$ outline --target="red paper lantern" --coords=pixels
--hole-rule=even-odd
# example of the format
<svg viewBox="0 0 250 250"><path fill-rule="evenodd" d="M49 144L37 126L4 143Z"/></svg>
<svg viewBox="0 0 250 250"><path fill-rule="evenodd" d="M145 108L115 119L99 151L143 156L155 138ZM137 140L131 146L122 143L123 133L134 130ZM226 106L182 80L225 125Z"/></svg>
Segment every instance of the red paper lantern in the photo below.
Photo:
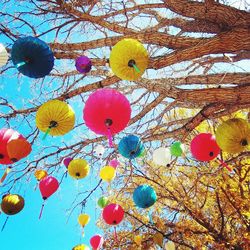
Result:
<svg viewBox="0 0 250 250"><path fill-rule="evenodd" d="M48 198L54 193L56 192L59 186L57 179L51 176L48 176L44 178L39 182L39 188L42 196L44 200Z"/></svg>
<svg viewBox="0 0 250 250"><path fill-rule="evenodd" d="M112 146L111 136L123 130L127 125L130 119L131 113L131 109L130 104L128 100L124 95L117 91L113 89L106 88L104 89L99 89L90 95L85 105L83 112L83 118L87 127L93 131L98 134L104 135L108 137L110 146Z"/></svg>
<svg viewBox="0 0 250 250"><path fill-rule="evenodd" d="M200 161L210 161L216 158L220 152L220 149L216 142L215 137L210 133L202 133L193 138L193 139L190 146L191 148L191 152L194 158Z"/></svg>
<svg viewBox="0 0 250 250"><path fill-rule="evenodd" d="M95 236L91 237L90 242L91 245L93 250L99 250L102 246L104 242L104 238L100 235L93 235Z"/></svg>
<svg viewBox="0 0 250 250"><path fill-rule="evenodd" d="M105 222L110 225L118 225L123 219L124 215L124 211L122 207L120 205L111 203L112 204L107 205L103 210L103 211L102 215Z"/></svg>

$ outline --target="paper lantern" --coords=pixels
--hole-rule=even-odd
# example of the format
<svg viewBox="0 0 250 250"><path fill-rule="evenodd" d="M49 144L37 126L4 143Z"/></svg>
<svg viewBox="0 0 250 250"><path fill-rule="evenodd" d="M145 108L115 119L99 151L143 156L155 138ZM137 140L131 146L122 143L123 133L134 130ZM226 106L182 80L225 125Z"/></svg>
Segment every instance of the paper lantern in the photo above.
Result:
<svg viewBox="0 0 250 250"><path fill-rule="evenodd" d="M165 250L175 250L175 246L174 242L170 241L166 242L164 246Z"/></svg>
<svg viewBox="0 0 250 250"><path fill-rule="evenodd" d="M226 152L229 153L236 154L234 153L239 153L245 150L249 150L250 148L250 125L246 120L239 118L233 118L226 121L219 125L216 131L216 141L221 149Z"/></svg>
<svg viewBox="0 0 250 250"><path fill-rule="evenodd" d="M7 64L8 60L8 53L3 44L0 44L0 67L5 66L3 65Z"/></svg>
<svg viewBox="0 0 250 250"><path fill-rule="evenodd" d="M200 134L196 136L192 139L191 144L190 146L193 157L199 161L210 161L216 158L220 152L220 149L216 142L215 137L210 133L200 133Z"/></svg>
<svg viewBox="0 0 250 250"><path fill-rule="evenodd" d="M78 223L83 227L84 227L88 224L90 220L90 216L87 214L80 214L78 217Z"/></svg>
<svg viewBox="0 0 250 250"><path fill-rule="evenodd" d="M10 215L14 215L20 212L24 207L24 201L23 197L17 194L8 194L3 197L1 204L1 209L5 214Z"/></svg>
<svg viewBox="0 0 250 250"><path fill-rule="evenodd" d="M171 157L170 150L167 148L161 147L154 150L153 155L153 162L158 165L164 166L168 166L169 165L171 161Z"/></svg>
<svg viewBox="0 0 250 250"><path fill-rule="evenodd" d="M72 250L90 250L90 249L87 245L81 244L82 245L78 245L72 248Z"/></svg>
<svg viewBox="0 0 250 250"><path fill-rule="evenodd" d="M122 207L121 206L117 204L112 203L108 205L103 209L102 215L105 222L110 225L116 225L120 223L123 219L124 215L124 211Z"/></svg>
<svg viewBox="0 0 250 250"><path fill-rule="evenodd" d="M40 106L36 114L36 125L38 129L45 133L45 137L48 133L49 134L53 136L58 136L63 135L67 133L71 130L73 129L75 121L75 114L72 108L66 103L59 100L51 100L47 102Z"/></svg>
<svg viewBox="0 0 250 250"><path fill-rule="evenodd" d="M123 130L127 125L130 119L131 113L131 108L129 102L125 96L116 90L112 89L104 88L106 89L100 89L91 94L87 100L83 112L83 116L86 126L96 133L107 136L109 139L109 145L112 146L112 135L116 134Z"/></svg>
<svg viewBox="0 0 250 250"><path fill-rule="evenodd" d="M104 242L104 238L100 235L98 234L99 235L95 235L90 238L90 245L91 245L93 250L99 250L102 246Z"/></svg>
<svg viewBox="0 0 250 250"><path fill-rule="evenodd" d="M99 198L97 203L100 208L103 208L109 204L109 201L107 197L101 197Z"/></svg>
<svg viewBox="0 0 250 250"><path fill-rule="evenodd" d="M101 145L97 145L94 149L95 156L96 154L98 157L102 157L105 151L105 148Z"/></svg>
<svg viewBox="0 0 250 250"><path fill-rule="evenodd" d="M34 78L40 78L44 77L50 73L54 65L54 58L53 53L49 47L46 43L39 39L34 37L28 36L29 37L19 38L14 44L11 51L11 58L13 63L20 73L29 77Z"/></svg>
<svg viewBox="0 0 250 250"><path fill-rule="evenodd" d="M68 172L70 176L77 179L81 179L86 177L89 173L90 168L87 161L83 159L74 159L69 163L68 168Z"/></svg>
<svg viewBox="0 0 250 250"><path fill-rule="evenodd" d="M142 142L139 137L138 137L134 135L129 135L127 136L122 138L120 142L119 141L118 149L119 153L126 158L131 159L133 159L139 156L144 149L143 143Z"/></svg>
<svg viewBox="0 0 250 250"><path fill-rule="evenodd" d="M64 164L67 169L69 164L73 159L74 158L69 157L63 159L63 164Z"/></svg>
<svg viewBox="0 0 250 250"><path fill-rule="evenodd" d="M18 132L11 129L4 128L0 130L0 164L10 164L19 160L27 156L31 151L31 146L29 142L20 134Z"/></svg>
<svg viewBox="0 0 250 250"><path fill-rule="evenodd" d="M7 143L7 150L9 157L12 162L16 162L23 158L24 158L29 155L32 149L31 148L31 144L25 139L14 139L16 140L12 140Z"/></svg>
<svg viewBox="0 0 250 250"><path fill-rule="evenodd" d="M156 192L155 191L151 186L147 185L140 185L135 189L133 193L133 197L134 203L135 203L137 207L142 208L148 208L152 206L156 202L157 198Z"/></svg>
<svg viewBox="0 0 250 250"><path fill-rule="evenodd" d="M39 188L43 199L45 200L50 197L50 196L56 192L59 186L57 179L51 176L48 176L44 178L39 182Z"/></svg>
<svg viewBox="0 0 250 250"><path fill-rule="evenodd" d="M128 80L133 81L138 79L144 72L148 65L149 58L146 50L142 44L138 41L134 39L127 38L118 42L112 49L110 56L110 65L112 70L115 75L124 80Z"/></svg>
<svg viewBox="0 0 250 250"><path fill-rule="evenodd" d="M111 159L113 160L109 161L108 165L116 169L119 165L121 163L116 159Z"/></svg>
<svg viewBox="0 0 250 250"><path fill-rule="evenodd" d="M35 178L36 176L37 181L39 181L46 177L47 175L48 177L48 175L47 171L43 170L36 170L34 174Z"/></svg>
<svg viewBox="0 0 250 250"><path fill-rule="evenodd" d="M181 142L177 141L173 143L170 147L170 152L172 156L174 156L178 157L182 156L182 155L184 151L184 146Z"/></svg>
<svg viewBox="0 0 250 250"><path fill-rule="evenodd" d="M100 178L105 181L110 182L114 179L116 175L116 171L113 167L109 166L107 166L103 167L100 171Z"/></svg>
<svg viewBox="0 0 250 250"><path fill-rule="evenodd" d="M75 65L78 72L83 73L87 73L91 70L92 64L90 59L86 56L81 56L77 58L76 61Z"/></svg>
<svg viewBox="0 0 250 250"><path fill-rule="evenodd" d="M134 241L139 247L141 245L142 241L142 236L140 235L135 235L134 237Z"/></svg>

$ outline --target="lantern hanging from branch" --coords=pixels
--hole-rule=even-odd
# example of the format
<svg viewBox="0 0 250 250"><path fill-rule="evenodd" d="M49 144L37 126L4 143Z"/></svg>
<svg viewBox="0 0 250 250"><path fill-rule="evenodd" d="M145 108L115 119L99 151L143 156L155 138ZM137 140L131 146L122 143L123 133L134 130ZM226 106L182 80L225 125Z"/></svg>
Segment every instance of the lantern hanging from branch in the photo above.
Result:
<svg viewBox="0 0 250 250"><path fill-rule="evenodd" d="M116 171L113 167L109 166L103 166L105 167L101 168L100 173L100 178L105 181L107 182L111 182L115 177L116 175Z"/></svg>
<svg viewBox="0 0 250 250"><path fill-rule="evenodd" d="M46 199L50 197L50 196L56 192L59 186L59 183L56 178L55 178L51 176L48 176L44 178L39 182L39 187L42 197L44 201L42 205L41 211L40 212L39 219L41 218L44 206L44 203Z"/></svg>
<svg viewBox="0 0 250 250"><path fill-rule="evenodd" d="M148 66L149 57L147 52L143 45L139 41L130 38L126 38L118 42L112 49L110 56L110 65L112 70L115 75L124 80L128 80L133 81L138 79L143 74L145 70Z"/></svg>
<svg viewBox="0 0 250 250"><path fill-rule="evenodd" d="M91 70L92 64L90 59L86 56L81 56L77 58L75 64L77 71L81 73L85 73L85 74L89 72Z"/></svg>
<svg viewBox="0 0 250 250"><path fill-rule="evenodd" d="M43 138L43 139L49 134L53 136L58 136L63 135L67 133L71 130L73 129L75 121L75 114L72 108L66 103L59 100L51 100L47 102L40 106L36 114L36 124L39 130L46 133L45 134Z"/></svg>
<svg viewBox="0 0 250 250"><path fill-rule="evenodd" d="M54 64L54 57L53 53L48 45L43 41L39 39L34 37L29 36L27 37L19 38L14 44L11 51L11 58L15 66L18 70L22 74L32 78L42 78L49 74L53 68Z"/></svg>
<svg viewBox="0 0 250 250"><path fill-rule="evenodd" d="M0 44L0 67L4 66L8 61L8 53L6 49L3 44Z"/></svg>
<svg viewBox="0 0 250 250"><path fill-rule="evenodd" d="M139 137L138 137L134 135L129 135L127 136L122 138L120 142L119 141L118 149L119 153L126 158L131 159L133 159L139 156L144 149L143 143L142 142Z"/></svg>
<svg viewBox="0 0 250 250"><path fill-rule="evenodd" d="M2 212L9 216L10 215L14 215L20 212L24 207L24 202L25 204L23 197L17 194L8 194L4 196L3 196L1 204L1 208ZM4 224L2 228L2 232L7 222L9 217L7 217Z"/></svg>
<svg viewBox="0 0 250 250"><path fill-rule="evenodd" d="M131 109L130 104L126 97L122 94L114 89L110 89L106 88L107 89L100 89L91 94L87 100L83 112L83 116L86 126L96 133L107 136L109 140L110 148L112 145L112 135L116 134L123 130L127 125L130 119L131 113Z"/></svg>
<svg viewBox="0 0 250 250"><path fill-rule="evenodd" d="M92 247L92 250L100 250L104 242L104 239L101 235L97 234L99 235L95 235L90 238L90 243Z"/></svg>
<svg viewBox="0 0 250 250"><path fill-rule="evenodd" d="M141 185L136 188L133 193L133 197L134 203L135 203L137 207L142 208L148 208L152 206L156 202L157 198L157 196L155 191L151 186L144 184L146 185Z"/></svg>
<svg viewBox="0 0 250 250"><path fill-rule="evenodd" d="M229 153L236 154L234 153L239 153L245 150L249 150L250 148L250 125L246 120L239 118L233 118L226 121L219 125L216 131L216 141L221 149L226 152Z"/></svg>
<svg viewBox="0 0 250 250"><path fill-rule="evenodd" d="M154 150L153 155L153 162L158 165L163 166L169 166L169 165L171 161L171 157L170 150L167 148L161 147Z"/></svg>
<svg viewBox="0 0 250 250"><path fill-rule="evenodd" d="M220 152L220 148L216 142L215 137L210 133L200 133L192 139L190 146L191 152L194 158L199 161L210 161L214 159L218 156ZM230 167L224 162L221 160L217 158L222 166L227 168L230 171L232 171Z"/></svg>
<svg viewBox="0 0 250 250"><path fill-rule="evenodd" d="M76 179L81 179L86 177L89 173L90 168L87 161L83 159L74 159L69 163L68 168L68 172L70 176Z"/></svg>

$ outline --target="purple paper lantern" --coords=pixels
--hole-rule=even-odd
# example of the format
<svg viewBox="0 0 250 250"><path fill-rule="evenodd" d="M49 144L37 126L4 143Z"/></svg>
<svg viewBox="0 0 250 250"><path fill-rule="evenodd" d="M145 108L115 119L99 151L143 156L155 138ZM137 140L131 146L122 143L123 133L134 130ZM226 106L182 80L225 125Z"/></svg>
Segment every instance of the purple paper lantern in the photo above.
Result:
<svg viewBox="0 0 250 250"><path fill-rule="evenodd" d="M63 163L65 166L67 168L69 164L73 159L74 158L68 157L63 159Z"/></svg>
<svg viewBox="0 0 250 250"><path fill-rule="evenodd" d="M76 61L75 65L78 72L83 73L87 73L91 70L92 64L90 59L86 56L81 56L77 58Z"/></svg>

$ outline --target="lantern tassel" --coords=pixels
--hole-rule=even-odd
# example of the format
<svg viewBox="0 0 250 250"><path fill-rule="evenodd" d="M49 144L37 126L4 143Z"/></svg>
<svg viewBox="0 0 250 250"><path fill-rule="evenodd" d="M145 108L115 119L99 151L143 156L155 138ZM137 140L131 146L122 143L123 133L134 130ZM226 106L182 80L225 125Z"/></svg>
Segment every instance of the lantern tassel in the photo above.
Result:
<svg viewBox="0 0 250 250"><path fill-rule="evenodd" d="M218 159L219 163L229 171L231 172L232 170L225 162L220 159Z"/></svg>
<svg viewBox="0 0 250 250"><path fill-rule="evenodd" d="M116 226L114 228L114 234L115 242L118 243L118 239L117 235Z"/></svg>
<svg viewBox="0 0 250 250"><path fill-rule="evenodd" d="M1 176L0 185L1 185L4 181L6 178L8 174L11 170L11 167L7 167L2 177Z"/></svg>
<svg viewBox="0 0 250 250"><path fill-rule="evenodd" d="M135 65L137 64L133 64L133 67L137 73L140 73L140 69Z"/></svg>
<svg viewBox="0 0 250 250"><path fill-rule="evenodd" d="M3 231L6 225L9 218L9 217L8 215L2 227L1 232Z"/></svg>
<svg viewBox="0 0 250 250"><path fill-rule="evenodd" d="M44 201L43 203L40 211L39 218L40 219L41 219L44 207Z"/></svg>
<svg viewBox="0 0 250 250"><path fill-rule="evenodd" d="M113 147L112 136L110 128L108 128L108 133L107 137L108 135L109 147L112 148Z"/></svg>
<svg viewBox="0 0 250 250"><path fill-rule="evenodd" d="M20 62L16 64L16 68L20 68L22 66L26 64L26 62L22 61L24 62Z"/></svg>
<svg viewBox="0 0 250 250"><path fill-rule="evenodd" d="M45 140L51 129L50 126L46 131L42 139L43 140Z"/></svg>
<svg viewBox="0 0 250 250"><path fill-rule="evenodd" d="M148 211L149 222L150 224L154 224L152 216L152 211Z"/></svg>

